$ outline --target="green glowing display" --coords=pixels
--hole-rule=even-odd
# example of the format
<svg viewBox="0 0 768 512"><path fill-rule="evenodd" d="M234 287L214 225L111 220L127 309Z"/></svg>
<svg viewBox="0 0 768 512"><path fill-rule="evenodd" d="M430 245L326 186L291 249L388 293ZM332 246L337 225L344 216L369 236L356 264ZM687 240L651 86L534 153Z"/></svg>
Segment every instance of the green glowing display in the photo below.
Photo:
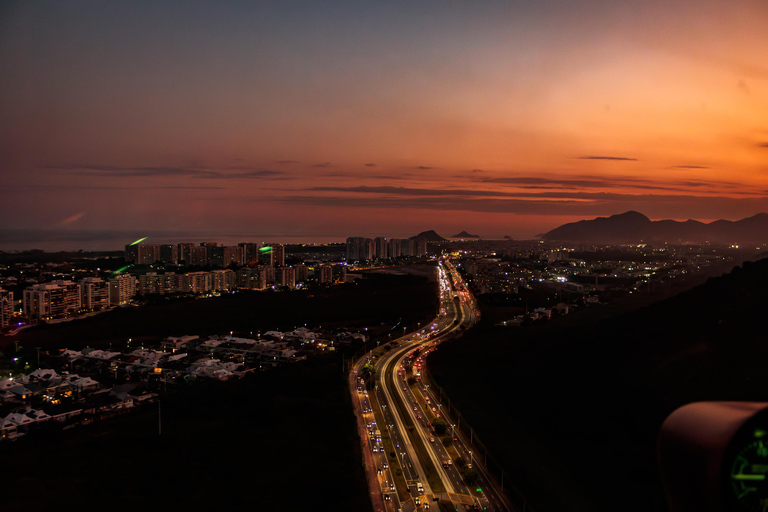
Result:
<svg viewBox="0 0 768 512"><path fill-rule="evenodd" d="M129 265L125 266L112 272L111 276L115 276L125 271L131 267L133 265Z"/></svg>
<svg viewBox="0 0 768 512"><path fill-rule="evenodd" d="M263 247L259 249L260 252L271 251L272 248L268 246L267 247Z"/></svg>
<svg viewBox="0 0 768 512"><path fill-rule="evenodd" d="M147 239L149 237L145 237L136 241L129 245L131 245L132 246L138 244L143 241Z"/></svg>

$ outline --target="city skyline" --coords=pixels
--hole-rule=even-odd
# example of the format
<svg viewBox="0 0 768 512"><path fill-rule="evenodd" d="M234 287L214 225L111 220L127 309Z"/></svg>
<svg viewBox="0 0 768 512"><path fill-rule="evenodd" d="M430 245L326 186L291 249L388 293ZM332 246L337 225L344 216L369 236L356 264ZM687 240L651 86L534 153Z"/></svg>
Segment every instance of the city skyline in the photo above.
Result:
<svg viewBox="0 0 768 512"><path fill-rule="evenodd" d="M463 230L486 237L530 238L567 222L636 210L653 219L737 220L768 210L766 175L768 156L766 65L768 7L758 1L727 5L714 2L629 2L618 5L597 1L576 6L554 1L527 6L513 4L475 5L395 2L377 6L302 2L260 3L161 2L155 5L8 3L0 10L0 109L0 178L0 229L43 230L62 233L159 232L263 234L290 237L411 236L430 228L446 237Z"/></svg>

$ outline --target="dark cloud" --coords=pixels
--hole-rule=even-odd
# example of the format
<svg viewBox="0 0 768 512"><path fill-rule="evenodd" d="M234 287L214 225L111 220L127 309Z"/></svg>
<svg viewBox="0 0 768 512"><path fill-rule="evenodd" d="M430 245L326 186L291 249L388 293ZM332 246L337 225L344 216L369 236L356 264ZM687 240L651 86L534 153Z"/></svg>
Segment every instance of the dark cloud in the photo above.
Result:
<svg viewBox="0 0 768 512"><path fill-rule="evenodd" d="M589 176L579 176L578 179L570 179L531 177L478 178L472 181L489 184L504 184L513 185L520 188L537 189L572 189L615 188L631 188L662 191L669 191L686 192L685 187L708 187L714 189L739 187L738 183L731 182L692 180L661 183L637 178L618 176L605 177Z"/></svg>
<svg viewBox="0 0 768 512"><path fill-rule="evenodd" d="M433 167L427 166L417 166L416 169L421 170L429 170L433 169Z"/></svg>
<svg viewBox="0 0 768 512"><path fill-rule="evenodd" d="M86 164L65 164L61 165L53 165L45 166L46 169L56 169L60 170L73 171L79 174L83 174L99 176L136 177L161 176L185 176L208 177L216 177L216 173L208 168L174 167L157 167L153 166L139 167L107 166L102 166Z"/></svg>
<svg viewBox="0 0 768 512"><path fill-rule="evenodd" d="M276 162L276 163L281 164L297 164L300 162L293 160L281 160Z"/></svg>
<svg viewBox="0 0 768 512"><path fill-rule="evenodd" d="M677 165L679 166L675 166L672 168L683 169L709 169L711 168L706 166L690 165Z"/></svg>
<svg viewBox="0 0 768 512"><path fill-rule="evenodd" d="M645 195L590 193L586 194L575 194L570 198L548 197L512 198L440 197L388 197L308 196L300 195L275 198L274 201L296 205L326 206L336 208L341 205L355 209L376 208L448 211L461 211L502 214L600 216L631 210L641 211L652 218L711 218L712 210L727 211L746 217L757 211L768 211L768 197L742 198L680 195Z"/></svg>
<svg viewBox="0 0 768 512"><path fill-rule="evenodd" d="M218 186L184 186L180 185L156 186L152 185L146 186L115 186L83 185L16 185L11 187L5 187L0 189L0 193L9 193L15 189L23 189L28 191L43 190L115 190L123 191L128 190L144 191L149 190L162 190L166 189L181 190L222 190L226 187Z"/></svg>
<svg viewBox="0 0 768 512"><path fill-rule="evenodd" d="M365 163L364 166L369 167L375 167L378 165L374 163Z"/></svg>
<svg viewBox="0 0 768 512"><path fill-rule="evenodd" d="M764 148L768 148L768 143L760 143L759 142L758 147Z"/></svg>
<svg viewBox="0 0 768 512"><path fill-rule="evenodd" d="M282 179L291 179L285 175L285 173L280 171L262 170L255 170L249 172L233 175L228 175L228 177L235 178L265 179L277 178Z"/></svg>
<svg viewBox="0 0 768 512"><path fill-rule="evenodd" d="M481 169L474 169L470 172L475 173L484 173L485 171Z"/></svg>
<svg viewBox="0 0 768 512"><path fill-rule="evenodd" d="M624 157L602 156L582 156L577 159L594 160L600 160L623 161L638 161L638 159L629 157Z"/></svg>
<svg viewBox="0 0 768 512"><path fill-rule="evenodd" d="M130 167L69 164L65 165L51 165L44 168L72 171L78 174L107 177L145 177L184 176L208 179L234 179L238 178L259 179L291 179L284 172L260 169L251 167L235 166L227 167L225 171L247 171L236 173L224 172L207 167Z"/></svg>

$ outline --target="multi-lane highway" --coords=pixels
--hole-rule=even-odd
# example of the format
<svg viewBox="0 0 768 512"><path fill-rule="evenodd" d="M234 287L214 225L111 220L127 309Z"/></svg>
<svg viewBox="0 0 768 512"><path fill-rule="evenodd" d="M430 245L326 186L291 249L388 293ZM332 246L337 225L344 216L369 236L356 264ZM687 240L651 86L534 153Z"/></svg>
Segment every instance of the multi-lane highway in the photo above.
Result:
<svg viewBox="0 0 768 512"><path fill-rule="evenodd" d="M512 510L483 467L474 457L471 446L454 425L439 401L421 379L421 370L425 356L446 338L458 335L478 320L474 300L449 260L439 264L440 314L433 322L358 360L350 377L350 384L357 399L358 420L363 436L364 454L372 501L376 510L403 511L408 512L437 506L437 501L450 501L458 509ZM373 385L366 390L366 377Z"/></svg>

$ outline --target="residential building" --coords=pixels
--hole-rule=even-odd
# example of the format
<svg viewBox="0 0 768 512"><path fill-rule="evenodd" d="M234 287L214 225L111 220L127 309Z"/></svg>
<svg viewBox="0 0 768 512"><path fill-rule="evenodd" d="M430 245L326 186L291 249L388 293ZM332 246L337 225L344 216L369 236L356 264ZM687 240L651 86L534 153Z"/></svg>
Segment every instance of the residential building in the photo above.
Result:
<svg viewBox="0 0 768 512"><path fill-rule="evenodd" d="M275 284L278 286L284 286L290 288L295 288L296 282L294 268L286 266L275 267Z"/></svg>
<svg viewBox="0 0 768 512"><path fill-rule="evenodd" d="M270 266L275 267L280 267L285 266L285 249L283 245L279 244L272 244L270 254Z"/></svg>
<svg viewBox="0 0 768 512"><path fill-rule="evenodd" d="M79 281L82 308L92 311L94 311L108 308L110 304L109 283L99 278L89 277Z"/></svg>
<svg viewBox="0 0 768 512"><path fill-rule="evenodd" d="M159 261L166 263L175 265L178 264L178 250L176 245L168 244L161 244L159 250Z"/></svg>
<svg viewBox="0 0 768 512"><path fill-rule="evenodd" d="M324 264L319 267L319 275L318 282L322 284L328 284L332 283L333 279L333 265Z"/></svg>
<svg viewBox="0 0 768 512"><path fill-rule="evenodd" d="M30 286L23 293L23 307L25 316L29 319L35 321L47 319L64 318L80 310L80 286L74 282L60 281L49 283Z"/></svg>
<svg viewBox="0 0 768 512"><path fill-rule="evenodd" d="M386 259L388 256L388 241L386 237L377 237L374 239L375 251L375 257L378 259Z"/></svg>
<svg viewBox="0 0 768 512"><path fill-rule="evenodd" d="M13 316L13 292L0 288L0 329L4 329L10 327Z"/></svg>
<svg viewBox="0 0 768 512"><path fill-rule="evenodd" d="M123 305L127 303L136 295L137 287L137 280L135 276L127 274L122 274L110 279L109 284L109 299L111 305Z"/></svg>

